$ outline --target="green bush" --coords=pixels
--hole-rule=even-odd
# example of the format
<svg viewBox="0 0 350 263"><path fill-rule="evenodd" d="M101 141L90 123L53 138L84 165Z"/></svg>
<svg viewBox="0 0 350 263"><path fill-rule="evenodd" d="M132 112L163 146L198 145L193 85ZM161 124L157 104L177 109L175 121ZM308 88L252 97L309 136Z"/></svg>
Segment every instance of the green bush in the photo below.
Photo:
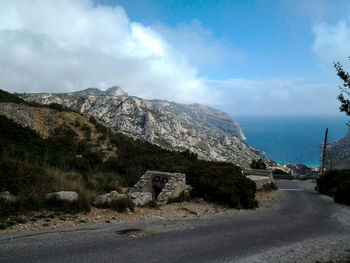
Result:
<svg viewBox="0 0 350 263"><path fill-rule="evenodd" d="M267 168L265 163L264 163L263 159L259 158L261 159L256 160L252 160L252 162L250 166L253 169L257 169L266 170L266 168Z"/></svg>
<svg viewBox="0 0 350 263"><path fill-rule="evenodd" d="M265 184L263 187L262 191L267 192L273 191L278 189L276 185L273 183L269 183L271 184Z"/></svg>
<svg viewBox="0 0 350 263"><path fill-rule="evenodd" d="M318 192L334 197L335 201L336 202L344 204L350 204L350 169L346 170L332 170L328 171L322 176L317 180L317 186L316 188Z"/></svg>
<svg viewBox="0 0 350 263"><path fill-rule="evenodd" d="M275 174L288 175L289 173L281 169L276 168L276 169L273 170L272 173Z"/></svg>
<svg viewBox="0 0 350 263"><path fill-rule="evenodd" d="M156 201L154 200L149 201L147 204L146 203L143 207L155 209L159 209L159 207Z"/></svg>
<svg viewBox="0 0 350 263"><path fill-rule="evenodd" d="M339 186L346 182L350 180L350 170L328 170L324 175L317 179L317 185L318 191L322 194L331 195L329 196L334 196Z"/></svg>
<svg viewBox="0 0 350 263"><path fill-rule="evenodd" d="M48 210L53 210L60 211L68 213L89 212L91 211L91 207L90 202L88 199L81 195L80 194L77 200L72 202L64 200L61 200L54 197L49 199L45 201L47 211Z"/></svg>
<svg viewBox="0 0 350 263"><path fill-rule="evenodd" d="M347 205L350 205L350 180L346 181L338 187L337 191L335 193L334 198L335 202Z"/></svg>
<svg viewBox="0 0 350 263"><path fill-rule="evenodd" d="M125 212L127 209L128 208L132 211L134 211L134 205L132 201L128 198L120 198L122 199L112 200L112 202L108 204L108 208L110 208L120 213Z"/></svg>
<svg viewBox="0 0 350 263"><path fill-rule="evenodd" d="M255 200L256 186L254 182L241 175L241 168L231 163L227 163L211 162L198 160L190 167L187 173L187 179L189 184L194 187L192 194L195 196L202 197L206 200L234 208L255 208L256 204Z"/></svg>
<svg viewBox="0 0 350 263"><path fill-rule="evenodd" d="M180 202L189 201L191 200L190 195L188 193L182 192L178 197L174 198L170 198L167 202L167 204Z"/></svg>

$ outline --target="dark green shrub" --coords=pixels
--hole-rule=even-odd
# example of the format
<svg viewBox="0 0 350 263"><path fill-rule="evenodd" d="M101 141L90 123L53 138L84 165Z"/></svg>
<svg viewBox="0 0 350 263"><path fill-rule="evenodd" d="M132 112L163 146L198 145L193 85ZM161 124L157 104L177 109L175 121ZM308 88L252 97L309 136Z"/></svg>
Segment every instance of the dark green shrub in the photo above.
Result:
<svg viewBox="0 0 350 263"><path fill-rule="evenodd" d="M188 201L192 200L191 199L190 195L185 193L186 192L182 192L178 197L174 198L170 198L167 202L167 204L181 202Z"/></svg>
<svg viewBox="0 0 350 263"><path fill-rule="evenodd" d="M231 163L210 162L198 160L191 166L186 174L188 182L194 188L192 192L193 196L203 197L205 200L217 203L234 208L253 208L257 205L254 200L256 190L256 186L254 182L241 175L241 168Z"/></svg>
<svg viewBox="0 0 350 263"><path fill-rule="evenodd" d="M67 213L89 212L91 211L91 207L90 202L87 198L80 194L77 200L72 202L58 199L54 197L49 199L45 201L46 209L48 210L52 210L61 211Z"/></svg>
<svg viewBox="0 0 350 263"><path fill-rule="evenodd" d="M143 207L155 209L159 209L159 207L156 201L154 200L149 201L147 204L146 203Z"/></svg>
<svg viewBox="0 0 350 263"><path fill-rule="evenodd" d="M281 169L276 168L276 169L273 170L272 173L275 174L288 175L289 173Z"/></svg>
<svg viewBox="0 0 350 263"><path fill-rule="evenodd" d="M347 205L350 205L350 180L349 180L347 181L346 181L340 185L335 193L334 198L335 202Z"/></svg>
<svg viewBox="0 0 350 263"><path fill-rule="evenodd" d="M317 180L317 185L316 190L322 194L325 194L334 197L335 202L341 203L343 204L350 205L350 169L346 170L332 170L328 171L322 176Z"/></svg>
<svg viewBox="0 0 350 263"><path fill-rule="evenodd" d="M317 180L317 190L322 194L331 195L329 196L334 196L338 188L345 182L350 180L350 170L329 170L322 176L318 179Z"/></svg>
<svg viewBox="0 0 350 263"><path fill-rule="evenodd" d="M112 200L112 202L108 204L108 207L120 213L125 212L127 209L128 208L132 211L134 211L134 205L132 201L130 199L126 198L120 198L122 199Z"/></svg>
<svg viewBox="0 0 350 263"><path fill-rule="evenodd" d="M88 138L90 138L92 132L91 127L86 124L84 124L81 126L81 130L85 133L83 134Z"/></svg>
<svg viewBox="0 0 350 263"><path fill-rule="evenodd" d="M257 169L266 170L266 165L263 160L264 159L259 158L261 159L256 160L252 160L252 162L250 166L253 169Z"/></svg>
<svg viewBox="0 0 350 263"><path fill-rule="evenodd" d="M271 184L265 184L263 187L262 191L267 192L273 191L278 189L276 185L273 183L269 183Z"/></svg>

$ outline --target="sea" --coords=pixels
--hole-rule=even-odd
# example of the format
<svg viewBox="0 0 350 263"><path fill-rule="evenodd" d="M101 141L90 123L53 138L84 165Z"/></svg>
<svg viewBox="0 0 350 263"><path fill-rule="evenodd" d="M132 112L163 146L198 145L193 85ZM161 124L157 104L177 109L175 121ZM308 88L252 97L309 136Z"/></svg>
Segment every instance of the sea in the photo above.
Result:
<svg viewBox="0 0 350 263"><path fill-rule="evenodd" d="M326 127L329 129L328 136L328 142L333 142L344 137L348 129L347 123L349 122L349 118L344 115L339 114L337 115L289 115L285 116L279 115L243 115L231 116L235 121L239 123L247 139L247 143L254 148L264 151L266 154L265 156L278 163L293 163L304 164L313 167L318 167L320 163L321 144L324 140Z"/></svg>

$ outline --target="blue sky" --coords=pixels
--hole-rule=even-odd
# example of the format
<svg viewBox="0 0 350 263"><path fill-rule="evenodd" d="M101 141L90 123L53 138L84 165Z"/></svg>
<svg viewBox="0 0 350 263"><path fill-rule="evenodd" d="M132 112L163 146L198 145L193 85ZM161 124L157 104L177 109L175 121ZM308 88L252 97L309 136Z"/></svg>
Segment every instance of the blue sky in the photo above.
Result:
<svg viewBox="0 0 350 263"><path fill-rule="evenodd" d="M0 9L0 57L4 66L0 71L0 79L5 89L18 92L53 91L61 92L83 89L91 86L104 89L114 85L119 85L130 94L151 99L163 99L184 103L202 103L225 111L231 114L338 114L337 87L340 83L333 67L333 61L340 61L349 70L350 63L347 59L350 55L350 2L346 0L277 0L245 1L203 1L185 0L181 1L131 0L100 1L82 0L71 1L67 0L55 1L36 0L29 4L24 1L3 0Z"/></svg>

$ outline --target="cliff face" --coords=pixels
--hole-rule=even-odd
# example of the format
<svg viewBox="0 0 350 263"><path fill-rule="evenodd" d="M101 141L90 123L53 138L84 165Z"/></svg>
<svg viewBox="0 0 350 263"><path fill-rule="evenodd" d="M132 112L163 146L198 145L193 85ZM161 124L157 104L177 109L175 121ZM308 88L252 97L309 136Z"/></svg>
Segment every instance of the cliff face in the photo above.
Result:
<svg viewBox="0 0 350 263"><path fill-rule="evenodd" d="M118 130L134 138L139 138L169 149L188 149L193 152L197 153L200 158L210 160L227 161L246 166L254 159L261 158L257 155L263 153L252 148L242 141L246 139L239 125L232 120L226 113L198 104L184 105L166 101L154 100L147 100L130 96L118 87L113 87L105 91L91 88L86 90L71 93L53 94L44 93L34 94L24 94L20 96L26 100L38 102L43 104L56 103L62 104L73 109L96 116Z"/></svg>
<svg viewBox="0 0 350 263"><path fill-rule="evenodd" d="M327 168L340 169L350 169L350 126L345 137L335 142L328 145L327 148L327 159L330 162L326 162L327 166Z"/></svg>

